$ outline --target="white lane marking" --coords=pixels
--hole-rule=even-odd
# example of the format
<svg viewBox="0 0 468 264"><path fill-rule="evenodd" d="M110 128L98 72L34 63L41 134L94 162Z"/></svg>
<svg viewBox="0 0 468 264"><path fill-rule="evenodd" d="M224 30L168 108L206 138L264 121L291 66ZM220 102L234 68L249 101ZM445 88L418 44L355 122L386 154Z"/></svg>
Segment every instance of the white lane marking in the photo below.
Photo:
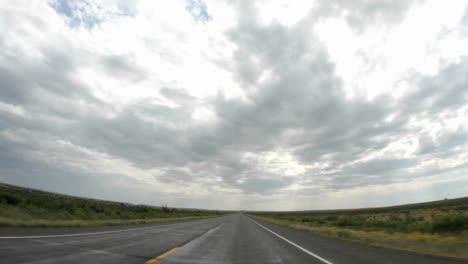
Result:
<svg viewBox="0 0 468 264"><path fill-rule="evenodd" d="M333 263L317 255L302 247L287 239L278 234L262 225L253 220L249 218L248 219L256 224L261 227L275 235L287 242L303 251L308 254L320 260L325 263L329 264L333 264Z"/></svg>
<svg viewBox="0 0 468 264"><path fill-rule="evenodd" d="M123 232L148 229L159 227L162 227L160 226L154 226L152 227L138 228L119 230L108 231L96 232L83 233L71 234L49 235L26 236L8 236L0 237L0 239L23 239L42 238L47 238L68 237L79 236L94 235L105 234ZM169 225L165 225L163 226L167 226Z"/></svg>
<svg viewBox="0 0 468 264"><path fill-rule="evenodd" d="M48 235L25 236L6 236L0 237L0 239L25 239L46 238L52 238L69 237L78 236L97 235L124 232L149 229L171 226L177 225L182 223L176 223L174 224L170 224L153 226L149 227L137 228L118 230L109 231L95 232L84 233L70 234Z"/></svg>

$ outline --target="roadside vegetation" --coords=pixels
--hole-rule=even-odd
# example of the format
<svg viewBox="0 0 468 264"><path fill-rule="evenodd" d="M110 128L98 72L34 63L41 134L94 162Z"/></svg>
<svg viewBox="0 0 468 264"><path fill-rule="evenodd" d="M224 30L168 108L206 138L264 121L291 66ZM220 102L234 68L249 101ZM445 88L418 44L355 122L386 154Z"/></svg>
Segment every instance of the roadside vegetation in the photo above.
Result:
<svg viewBox="0 0 468 264"><path fill-rule="evenodd" d="M414 252L429 255L450 258L468 260L468 197L455 199L449 199L433 202L388 207L345 210L301 211L293 212L252 212L251 215L262 219L331 237L355 241L366 244Z"/></svg>
<svg viewBox="0 0 468 264"><path fill-rule="evenodd" d="M95 226L118 225L139 224L193 219L218 216L226 212L205 210L187 209L180 209L170 208L166 206L156 207L82 198L70 196L13 186L4 184L0 184L0 226L13 226L30 227L34 226L47 227Z"/></svg>

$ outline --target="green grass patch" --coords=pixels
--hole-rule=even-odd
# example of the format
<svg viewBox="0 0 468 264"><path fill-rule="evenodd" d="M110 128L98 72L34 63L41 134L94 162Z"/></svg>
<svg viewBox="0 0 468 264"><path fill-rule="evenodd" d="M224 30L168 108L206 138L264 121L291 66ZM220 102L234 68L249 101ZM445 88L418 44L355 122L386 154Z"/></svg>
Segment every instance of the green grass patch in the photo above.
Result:
<svg viewBox="0 0 468 264"><path fill-rule="evenodd" d="M107 201L69 196L3 184L0 184L0 226L16 226L27 227L31 226L52 227L123 225L151 223L203 218L223 215L225 212L210 210L182 209L170 208L166 206L157 207Z"/></svg>

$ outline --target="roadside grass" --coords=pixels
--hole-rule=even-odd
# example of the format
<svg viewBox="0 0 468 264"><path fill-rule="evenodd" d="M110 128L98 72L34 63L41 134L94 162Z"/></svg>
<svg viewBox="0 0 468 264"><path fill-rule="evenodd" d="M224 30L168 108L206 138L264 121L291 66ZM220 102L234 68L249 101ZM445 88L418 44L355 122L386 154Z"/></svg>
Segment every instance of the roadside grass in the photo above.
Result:
<svg viewBox="0 0 468 264"><path fill-rule="evenodd" d="M364 244L412 252L421 254L454 259L468 260L468 197L427 203L389 207L347 210L334 210L291 212L252 212L248 214L260 219L330 237L354 241Z"/></svg>
<svg viewBox="0 0 468 264"><path fill-rule="evenodd" d="M157 207L99 200L76 197L53 193L36 190L3 184L0 184L0 226L19 227L70 227L124 225L152 223L195 219L218 216L226 214L225 212L211 210L181 209L170 208L166 206Z"/></svg>
<svg viewBox="0 0 468 264"><path fill-rule="evenodd" d="M312 226L307 224L275 219L256 215L250 215L256 218L274 223L291 227L300 230L309 231L313 233L329 237L356 242L363 244L403 251L425 255L443 258L468 261L468 234L466 231L462 236L436 235L424 234L417 232L405 233L378 231L369 231L345 228L332 227L328 226Z"/></svg>
<svg viewBox="0 0 468 264"><path fill-rule="evenodd" d="M79 219L71 220L47 220L43 219L27 220L16 219L6 218L0 217L0 226L9 227L87 227L110 226L114 226L133 225L140 224L161 223L177 221L192 220L214 217L219 215L215 215L213 216L204 216L182 217L163 218L145 219L123 219L125 220L118 219L96 220L83 220Z"/></svg>

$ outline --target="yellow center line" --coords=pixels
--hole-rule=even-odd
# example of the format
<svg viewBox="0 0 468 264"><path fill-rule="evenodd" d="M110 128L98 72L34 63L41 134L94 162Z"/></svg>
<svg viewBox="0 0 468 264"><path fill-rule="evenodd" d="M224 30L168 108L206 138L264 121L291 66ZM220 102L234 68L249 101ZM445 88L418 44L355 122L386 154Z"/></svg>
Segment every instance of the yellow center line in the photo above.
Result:
<svg viewBox="0 0 468 264"><path fill-rule="evenodd" d="M156 261L165 257L177 250L180 248L178 247L176 247L155 258L149 260L144 263L145 264L150 264L156 262ZM217 226L208 230L206 233L212 232L213 231L219 228L223 223L222 223Z"/></svg>
<svg viewBox="0 0 468 264"><path fill-rule="evenodd" d="M217 226L208 230L207 233L211 232L219 228L223 223L222 223Z"/></svg>
<svg viewBox="0 0 468 264"><path fill-rule="evenodd" d="M145 264L150 264L156 262L156 261L165 257L179 249L179 247L175 247L177 248L174 248L168 251L163 254L158 256L155 258L149 260L144 263Z"/></svg>

